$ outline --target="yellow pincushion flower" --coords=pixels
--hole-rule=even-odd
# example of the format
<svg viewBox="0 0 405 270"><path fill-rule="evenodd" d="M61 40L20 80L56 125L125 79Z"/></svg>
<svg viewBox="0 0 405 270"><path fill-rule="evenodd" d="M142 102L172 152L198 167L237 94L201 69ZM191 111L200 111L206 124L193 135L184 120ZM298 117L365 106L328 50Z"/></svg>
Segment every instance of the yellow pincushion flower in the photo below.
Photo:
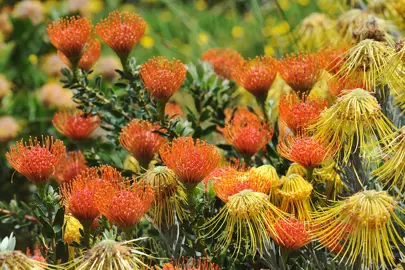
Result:
<svg viewBox="0 0 405 270"><path fill-rule="evenodd" d="M330 163L323 166L314 170L314 178L317 182L326 184L325 185L325 192L326 198L336 200L338 195L341 194L346 187L342 181L339 175L336 170L336 166L337 166L335 162L328 162Z"/></svg>
<svg viewBox="0 0 405 270"><path fill-rule="evenodd" d="M310 202L310 198L313 188L312 184L308 182L301 176L297 174L292 174L288 176L283 176L281 180L282 184L280 188L276 191L276 195L278 199L280 209L295 216L298 220L310 220L312 211Z"/></svg>
<svg viewBox="0 0 405 270"><path fill-rule="evenodd" d="M339 97L334 105L322 112L317 122L309 128L314 132L314 137L320 140L324 140L327 144L328 151L334 153L336 158L341 159L343 163L347 163L350 157L355 153L359 153L361 157L371 160L367 152L367 148L375 148L379 147L378 137L383 145L389 143L386 136L390 135L395 128L391 121L383 114L377 101L370 93L362 89L358 88L353 90L343 92L343 96Z"/></svg>
<svg viewBox="0 0 405 270"><path fill-rule="evenodd" d="M297 163L292 163L289 167L287 171L286 176L288 176L292 174L297 174L303 177L305 177L307 172L305 167L304 167Z"/></svg>
<svg viewBox="0 0 405 270"><path fill-rule="evenodd" d="M252 168L251 171L260 175L260 177L264 177L266 179L271 182L270 187L270 198L272 199L274 196L275 191L279 188L282 182L280 180L276 170L273 166L269 165L263 165L261 166L256 168Z"/></svg>
<svg viewBox="0 0 405 270"><path fill-rule="evenodd" d="M314 214L313 225L313 233L323 246L327 246L336 242L336 239L345 239L341 241L343 248L337 251L337 256L341 256L340 261L345 261L352 266L358 258L361 260L363 269L373 269L381 266L385 269L389 266L393 266L395 262L393 248L397 249L401 253L400 249L405 243L397 229L405 230L405 225L399 218L398 213L405 214L405 209L401 208L394 199L384 191L366 190L353 195L328 207L322 209Z"/></svg>
<svg viewBox="0 0 405 270"><path fill-rule="evenodd" d="M396 187L402 192L404 190L405 186L404 176L403 172L405 172L405 160L404 156L405 150L405 125L398 131L393 133L387 137L387 141L391 143L382 149L382 158L388 158L388 160L384 162L382 166L374 170L371 174L377 177L385 186L389 186L389 188Z"/></svg>
<svg viewBox="0 0 405 270"><path fill-rule="evenodd" d="M80 239L81 233L80 235L80 230L84 230L82 225L77 219L72 216L68 215L65 215L64 224L64 228L63 239L65 243L71 244L75 242L80 243Z"/></svg>

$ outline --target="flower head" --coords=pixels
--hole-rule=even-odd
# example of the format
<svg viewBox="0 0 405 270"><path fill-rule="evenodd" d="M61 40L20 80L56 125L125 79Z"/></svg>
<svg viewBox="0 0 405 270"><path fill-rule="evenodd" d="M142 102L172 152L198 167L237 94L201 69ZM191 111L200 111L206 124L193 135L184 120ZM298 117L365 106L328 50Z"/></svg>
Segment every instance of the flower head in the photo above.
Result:
<svg viewBox="0 0 405 270"><path fill-rule="evenodd" d="M393 247L399 249L398 243L404 244L403 240L398 232L398 228L405 229L405 225L398 216L399 213L405 213L405 209L401 208L394 199L384 191L364 190L332 205L322 209L314 214L314 226L313 233L320 241L322 245L327 246L334 243L332 239L345 239L342 243L343 248L337 251L337 255L341 255L342 259L347 259L347 262L352 266L359 257L364 268L374 268L374 266L381 266L385 268L389 265L394 265L394 258Z"/></svg>
<svg viewBox="0 0 405 270"><path fill-rule="evenodd" d="M66 213L69 213L81 222L84 222L90 224L100 215L100 211L96 203L95 197L98 190L101 189L105 192L109 186L116 187L122 180L122 176L117 170L107 165L96 168L89 168L78 175L72 181L63 183L60 188L62 203L66 209ZM110 186L106 184L108 182Z"/></svg>
<svg viewBox="0 0 405 270"><path fill-rule="evenodd" d="M119 141L124 148L133 155L142 166L146 168L155 155L166 142L166 139L157 132L161 128L159 125L150 123L151 122L135 119L134 119L121 130Z"/></svg>
<svg viewBox="0 0 405 270"><path fill-rule="evenodd" d="M328 152L326 147L320 142L312 137L306 136L297 137L290 135L285 136L284 140L279 142L277 149L281 156L293 162L295 162L307 168L312 168L316 167L331 157Z"/></svg>
<svg viewBox="0 0 405 270"><path fill-rule="evenodd" d="M46 106L52 108L74 108L77 104L72 100L73 94L71 90L63 88L59 83L50 82L42 86L38 93L38 99Z"/></svg>
<svg viewBox="0 0 405 270"><path fill-rule="evenodd" d="M33 25L37 25L43 21L44 17L44 9L43 4L39 1L27 0L23 0L25 1L19 1L15 6L13 11L13 15L15 18L30 19Z"/></svg>
<svg viewBox="0 0 405 270"><path fill-rule="evenodd" d="M100 74L105 80L111 81L116 78L117 78L119 74L114 70L121 69L121 65L119 59L114 55L107 55L105 56L101 56L99 60L97 62L94 68L96 74Z"/></svg>
<svg viewBox="0 0 405 270"><path fill-rule="evenodd" d="M31 258L30 258L21 252L19 251L11 251L7 250L5 251L0 251L0 267L2 267L2 269L23 269L38 270L42 270L48 267L49 266L45 263L40 262Z"/></svg>
<svg viewBox="0 0 405 270"><path fill-rule="evenodd" d="M213 67L216 74L223 77L227 79L232 79L232 74L235 67L239 64L244 61L243 57L236 51L231 49L214 48L206 51L202 56L202 60L210 63Z"/></svg>
<svg viewBox="0 0 405 270"><path fill-rule="evenodd" d="M42 143L36 138L32 140L31 136L27 144L22 140L10 148L10 152L6 152L6 157L15 170L16 170L22 174L30 181L37 184L48 180L55 170L65 153L66 149L62 141L58 140L54 141L54 137L48 137L42 138Z"/></svg>
<svg viewBox="0 0 405 270"><path fill-rule="evenodd" d="M172 61L168 61L165 57L155 57L150 59L145 63L141 66L140 75L145 86L145 87L149 92L151 96L157 99L162 101L167 102L170 98L180 87L183 83L185 79L187 71L185 67L181 61L173 59Z"/></svg>
<svg viewBox="0 0 405 270"><path fill-rule="evenodd" d="M255 121L253 117L239 117L235 118L228 123L223 130L223 133L228 142L234 146L240 154L251 157L266 145L272 137L274 132L272 128L265 121L261 121L258 117Z"/></svg>
<svg viewBox="0 0 405 270"><path fill-rule="evenodd" d="M137 182L133 184L127 183L121 183L117 185L110 182L104 181L99 189L97 189L95 196L95 203L101 214L102 214L113 224L121 228L129 228L134 226L150 208L154 200L153 190L150 186L146 185L142 182Z"/></svg>
<svg viewBox="0 0 405 270"><path fill-rule="evenodd" d="M21 125L11 116L1 116L0 119L0 143L2 142L6 142L16 137L20 131L21 129Z"/></svg>
<svg viewBox="0 0 405 270"><path fill-rule="evenodd" d="M298 219L302 221L307 221L311 219L311 211L310 198L313 188L312 184L306 181L302 176L295 174L290 174L292 175L282 177L281 182L281 187L276 190L276 196L278 197L280 209L295 216Z"/></svg>
<svg viewBox="0 0 405 270"><path fill-rule="evenodd" d="M391 133L394 127L388 118L383 114L379 105L375 97L365 90L361 89L354 89L356 90L344 91L342 95L333 106L323 111L317 122L310 127L314 134L315 139L325 143L329 153L334 154L336 158L341 158L344 163L348 162L349 158L355 151L359 150L362 157L369 159L366 146L377 147L378 142L377 138L381 138L382 145L386 145L390 142L386 139Z"/></svg>
<svg viewBox="0 0 405 270"><path fill-rule="evenodd" d="M155 267L156 270L197 270L195 269L202 270L218 270L222 269L220 266L214 263L210 260L206 258L201 257L197 259L193 258L183 257L181 260L179 259L170 263L163 264L163 268Z"/></svg>
<svg viewBox="0 0 405 270"><path fill-rule="evenodd" d="M321 98L307 99L305 101L301 101L295 94L287 94L282 96L279 102L280 119L287 124L290 129L295 133L300 134L304 133L305 129L312 124L316 122L321 113L327 106L327 101Z"/></svg>
<svg viewBox="0 0 405 270"><path fill-rule="evenodd" d="M62 18L58 20L51 23L47 28L49 38L52 44L67 57L70 61L77 62L79 61L83 54L88 41L90 40L92 29L92 24L88 19L77 16L71 16L73 17Z"/></svg>
<svg viewBox="0 0 405 270"><path fill-rule="evenodd" d="M95 63L96 63L101 53L101 46L100 42L96 39L91 39L86 46L85 51L81 57L78 64L78 67L86 71L90 71ZM72 65L69 59L64 55L62 51L58 50L58 55L67 66L72 67Z"/></svg>
<svg viewBox="0 0 405 270"><path fill-rule="evenodd" d="M154 222L158 227L162 227L163 223L168 229L174 224L176 215L179 220L182 221L186 214L183 206L186 205L186 194L183 186L178 180L173 170L163 166L158 166L146 172L142 179L146 185L148 185L152 188L154 195L154 202L149 212L150 212Z"/></svg>
<svg viewBox="0 0 405 270"><path fill-rule="evenodd" d="M351 90L359 88L366 89L366 86L360 78L360 80L356 78L332 78L327 81L328 89L329 93L334 97L340 96L344 90Z"/></svg>
<svg viewBox="0 0 405 270"><path fill-rule="evenodd" d="M313 54L305 53L307 54L290 55L279 61L279 71L284 81L301 97L307 95L318 80L321 75L321 54Z"/></svg>
<svg viewBox="0 0 405 270"><path fill-rule="evenodd" d="M44 264L45 265L48 263L41 253L40 249L39 249L38 245L36 245L32 255L30 248L28 248L26 249L26 253L27 257L33 260Z"/></svg>
<svg viewBox="0 0 405 270"><path fill-rule="evenodd" d="M327 71L332 74L336 74L340 69L343 62L344 55L348 49L346 46L342 46L338 48L327 47L325 48L320 52L322 57L322 64L321 62L322 68L323 68Z"/></svg>
<svg viewBox="0 0 405 270"><path fill-rule="evenodd" d="M256 58L241 62L236 66L234 67L232 75L233 79L240 85L256 97L261 98L266 98L268 92L272 84L276 77L277 73L277 64L276 60L270 57L266 56L257 56Z"/></svg>
<svg viewBox="0 0 405 270"><path fill-rule="evenodd" d="M68 182L71 181L78 175L83 171L88 168L86 164L86 161L83 155L80 151L72 151L67 153L65 157L61 159L61 161L57 167L56 166L56 170L54 174L55 179L60 183Z"/></svg>
<svg viewBox="0 0 405 270"><path fill-rule="evenodd" d="M138 15L134 13L122 12L117 10L110 13L107 18L101 20L96 26L95 30L96 34L100 36L104 43L105 43L122 59L127 57L133 48L143 35L145 31L146 26L146 22Z"/></svg>
<svg viewBox="0 0 405 270"><path fill-rule="evenodd" d="M164 145L160 151L161 158L167 166L175 172L181 182L192 184L197 184L203 180L207 176L218 166L221 157L219 152L214 146L198 139L196 141L189 137L179 137L181 138L174 139L171 144Z"/></svg>
<svg viewBox="0 0 405 270"><path fill-rule="evenodd" d="M67 66L63 60L59 57L57 53L49 53L51 54L44 55L40 60L40 67L41 71L51 77L60 77L62 76L61 69L63 68L67 68Z"/></svg>
<svg viewBox="0 0 405 270"><path fill-rule="evenodd" d="M307 226L301 221L297 219L293 218L288 218L284 220L282 219L278 220L274 227L274 228L277 233L277 237L274 239L277 243L279 245L285 249L290 250L295 250L311 242L310 234Z"/></svg>
<svg viewBox="0 0 405 270"><path fill-rule="evenodd" d="M268 229L276 238L277 234L274 227L276 219L285 219L286 214L270 203L268 195L260 192L256 192L249 189L246 189L229 197L225 205L218 214L208 221L204 226L208 231L207 236L216 238L218 249L226 249L231 243L232 239L236 239L234 255L239 253L243 244L246 250L246 256L249 254L255 255L258 249L261 254L264 241L269 239ZM249 241L245 242L246 237ZM233 238L234 234L238 236Z"/></svg>
<svg viewBox="0 0 405 270"><path fill-rule="evenodd" d="M91 134L98 128L100 124L100 120L98 116L92 115L86 115L80 111L66 110L62 110L55 113L52 122L56 129L61 133L70 139L76 141L88 139Z"/></svg>

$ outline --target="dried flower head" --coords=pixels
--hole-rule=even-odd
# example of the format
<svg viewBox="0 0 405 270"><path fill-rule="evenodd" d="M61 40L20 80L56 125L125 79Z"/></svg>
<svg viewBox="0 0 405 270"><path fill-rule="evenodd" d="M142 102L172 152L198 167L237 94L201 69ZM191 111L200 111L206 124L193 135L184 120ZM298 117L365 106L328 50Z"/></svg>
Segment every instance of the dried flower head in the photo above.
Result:
<svg viewBox="0 0 405 270"><path fill-rule="evenodd" d="M332 205L322 209L318 212L314 213L314 228L313 233L320 241L322 245L326 246L334 244L333 239L345 239L342 243L343 249L336 253L341 256L341 261L345 260L348 264L353 265L357 259L360 259L364 268L372 268L380 266L384 268L394 265L395 260L393 251L394 247L400 249L398 244L404 245L404 242L397 230L400 229L405 230L405 225L399 217L399 213L405 213L405 209L401 208L394 199L384 191L364 190Z"/></svg>
<svg viewBox="0 0 405 270"><path fill-rule="evenodd" d="M149 209L154 201L154 196L152 188L142 182L136 182L132 184L128 183L121 183L117 185L108 181L104 181L95 193L95 204L102 214L113 224L121 228L130 228L135 225Z"/></svg>
<svg viewBox="0 0 405 270"><path fill-rule="evenodd" d="M202 181L207 176L217 167L221 159L219 151L214 146L198 139L196 141L189 137L180 137L172 141L171 144L164 145L160 151L161 158L167 166L175 172L181 182L188 184L195 185Z"/></svg>
<svg viewBox="0 0 405 270"><path fill-rule="evenodd" d="M66 154L64 158L62 158L59 164L56 168L56 170L54 174L55 179L60 183L68 182L71 181L78 175L83 171L88 168L86 164L86 161L83 155L80 151L71 151Z"/></svg>
<svg viewBox="0 0 405 270"><path fill-rule="evenodd" d="M296 30L296 35L298 40L298 44L299 48L303 51L316 51L325 46L334 44L336 42L336 38L335 22L325 14L319 13L311 13L310 15L303 19L299 25Z"/></svg>
<svg viewBox="0 0 405 270"><path fill-rule="evenodd" d="M344 91L342 96L340 96L334 105L323 112L316 123L310 127L314 132L314 138L327 144L328 153L334 154L336 158L342 159L342 162L347 163L351 155L358 150L359 150L362 157L369 159L367 152L366 146L378 147L378 138L381 138L381 143L386 145L390 142L386 139L392 132L394 127L390 120L383 114L375 97L365 90L361 89L354 89L356 90Z"/></svg>
<svg viewBox="0 0 405 270"><path fill-rule="evenodd" d="M66 209L66 213L69 213L81 222L88 225L92 224L95 218L99 217L100 211L96 203L96 194L99 189L108 190L104 187L108 187L107 183L114 187L123 180L121 174L115 169L108 165L104 165L96 168L89 168L78 175L72 181L63 183L60 188L62 203ZM109 196L111 196L110 192Z"/></svg>
<svg viewBox="0 0 405 270"><path fill-rule="evenodd" d="M184 207L187 203L187 197L183 185L178 180L173 170L163 166L158 166L147 171L144 175L142 179L146 185L148 185L152 188L154 195L154 202L149 212L154 222L159 228L163 225L169 229L175 222L175 217L182 221L186 215Z"/></svg>
<svg viewBox="0 0 405 270"><path fill-rule="evenodd" d="M276 77L277 73L277 63L275 59L271 57L267 56L257 56L256 58L241 62L234 67L232 75L233 79L240 85L256 97L265 99L272 84Z"/></svg>
<svg viewBox="0 0 405 270"><path fill-rule="evenodd" d="M311 213L312 211L310 202L310 198L313 188L312 184L306 181L302 176L296 174L292 174L288 176L283 176L281 180L281 187L275 191L278 198L279 204L279 208L284 211L293 215L298 219L302 221L307 221L311 219Z"/></svg>
<svg viewBox="0 0 405 270"><path fill-rule="evenodd" d="M147 168L150 162L163 145L167 142L165 138L158 133L161 128L159 125L150 123L151 122L135 119L134 119L121 130L120 136L119 140L122 146L135 157L142 167Z"/></svg>
<svg viewBox="0 0 405 270"><path fill-rule="evenodd" d="M76 141L88 139L95 129L99 128L100 122L100 118L95 115L86 115L80 111L66 110L62 110L55 113L52 122L54 126L59 132L67 137L72 140Z"/></svg>
<svg viewBox="0 0 405 270"><path fill-rule="evenodd" d="M273 128L269 126L269 124L257 118L256 121L251 117L239 117L235 118L228 123L223 130L223 133L228 142L237 149L237 150L241 155L251 157L266 145L272 137L274 132Z"/></svg>
<svg viewBox="0 0 405 270"><path fill-rule="evenodd" d="M91 39L87 44L85 48L85 51L81 57L78 63L78 67L86 71L90 71L95 63L96 63L101 53L101 46L100 42L96 39ZM67 66L72 67L72 65L69 59L64 55L62 51L58 50L58 55Z"/></svg>
<svg viewBox="0 0 405 270"><path fill-rule="evenodd" d="M236 51L231 49L214 48L206 51L202 56L202 60L210 63L213 67L216 74L223 77L227 79L232 79L232 74L235 67L239 64L244 61L243 57Z"/></svg>
<svg viewBox="0 0 405 270"><path fill-rule="evenodd" d="M88 41L90 40L92 29L92 24L88 19L77 16L71 16L73 17L62 18L51 23L47 28L49 38L52 44L60 51L71 61L75 63L79 61L83 54Z"/></svg>
<svg viewBox="0 0 405 270"><path fill-rule="evenodd" d="M77 270L115 269L140 269L149 268L143 261L144 259L151 258L151 256L147 254L145 249L135 244L145 239L143 238L122 242L118 242L108 239L97 243L83 255L72 262L72 267Z"/></svg>
<svg viewBox="0 0 405 270"><path fill-rule="evenodd" d="M231 243L234 238L235 242L235 249L233 252L233 257L241 251L242 245L246 249L245 256L249 254L255 255L258 250L262 254L263 243L270 238L268 231L277 238L277 233L274 227L277 219L285 219L286 214L270 203L268 195L260 192L256 192L249 189L246 189L236 194L229 197L225 205L218 214L209 220L203 227L208 231L207 237L214 237L217 241L217 249L226 249ZM244 239L250 239L245 242Z"/></svg>
<svg viewBox="0 0 405 270"><path fill-rule="evenodd" d="M281 121L286 123L289 128L296 134L302 134L310 125L315 123L324 109L327 108L327 101L323 99L319 98L308 98L303 101L298 98L295 94L287 94L282 96L279 102L279 106L280 116Z"/></svg>
<svg viewBox="0 0 405 270"><path fill-rule="evenodd" d="M133 48L143 35L145 31L146 26L146 22L138 15L134 13L122 12L116 10L108 14L107 18L101 20L96 26L95 31L100 37L121 59L125 59L129 54Z"/></svg>
<svg viewBox="0 0 405 270"><path fill-rule="evenodd" d="M307 168L313 168L318 166L325 161L331 158L330 153L329 155L328 150L323 143L309 136L302 136L298 137L290 134L285 136L283 140L278 143L277 149L281 156L293 162L295 162Z"/></svg>
<svg viewBox="0 0 405 270"><path fill-rule="evenodd" d="M282 219L278 220L274 227L274 228L277 233L277 237L274 239L277 243L279 245L285 249L290 250L294 250L298 249L312 241L311 240L310 233L308 227L301 221L297 219L293 218L288 218L284 220Z"/></svg>
<svg viewBox="0 0 405 270"><path fill-rule="evenodd" d="M9 141L10 140L16 137L20 131L22 127L21 126L12 116L0 116L0 143Z"/></svg>
<svg viewBox="0 0 405 270"><path fill-rule="evenodd" d="M148 89L150 95L155 98L164 102L167 102L170 98L180 87L183 83L186 78L187 71L186 68L180 60L173 59L172 61L168 61L164 56L158 56L148 60L147 62L142 65L140 74L144 85L146 89Z"/></svg>
<svg viewBox="0 0 405 270"><path fill-rule="evenodd" d="M37 138L33 139L30 137L29 141L24 143L23 139L10 148L10 152L6 152L6 157L15 170L21 173L30 181L37 184L48 180L55 170L65 153L66 149L62 141L58 140L55 141L53 137L42 137L42 144Z"/></svg>
<svg viewBox="0 0 405 270"><path fill-rule="evenodd" d="M279 61L279 72L283 79L301 98L309 94L310 91L318 80L321 75L321 69L322 59L321 54L316 54L302 53L296 55L292 54L285 57Z"/></svg>

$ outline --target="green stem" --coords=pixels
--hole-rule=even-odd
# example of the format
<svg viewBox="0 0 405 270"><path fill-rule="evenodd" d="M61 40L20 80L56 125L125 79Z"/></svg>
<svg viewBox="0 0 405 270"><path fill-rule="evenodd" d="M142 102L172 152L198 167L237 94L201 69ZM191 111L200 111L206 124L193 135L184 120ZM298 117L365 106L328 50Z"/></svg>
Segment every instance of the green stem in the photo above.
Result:
<svg viewBox="0 0 405 270"><path fill-rule="evenodd" d="M129 78L133 76L131 75L129 66L128 61L128 56L121 56L119 57L122 65L125 76L128 78Z"/></svg>
<svg viewBox="0 0 405 270"><path fill-rule="evenodd" d="M291 252L288 250L283 249L281 250L282 256L282 258L284 266L287 266L288 259ZM285 269L287 268L285 267L284 267Z"/></svg>
<svg viewBox="0 0 405 270"><path fill-rule="evenodd" d="M313 176L314 168L312 167L310 167L306 169L306 177L308 182L311 182L313 180Z"/></svg>
<svg viewBox="0 0 405 270"><path fill-rule="evenodd" d="M165 107L167 102L163 100L158 100L156 106L156 107L158 114L158 119L163 125L164 121L165 111Z"/></svg>
<svg viewBox="0 0 405 270"><path fill-rule="evenodd" d="M81 222L83 226L83 245L89 248L90 248L90 243L91 227L92 221L83 221L85 222Z"/></svg>
<svg viewBox="0 0 405 270"><path fill-rule="evenodd" d="M268 110L267 112L266 103L266 98L268 97L264 96L258 96L260 97L256 97L256 100L260 107L263 113L264 117L267 123L268 122L269 124Z"/></svg>
<svg viewBox="0 0 405 270"><path fill-rule="evenodd" d="M127 240L128 241L133 239L133 227L131 227L123 229L124 235L125 236L125 240Z"/></svg>

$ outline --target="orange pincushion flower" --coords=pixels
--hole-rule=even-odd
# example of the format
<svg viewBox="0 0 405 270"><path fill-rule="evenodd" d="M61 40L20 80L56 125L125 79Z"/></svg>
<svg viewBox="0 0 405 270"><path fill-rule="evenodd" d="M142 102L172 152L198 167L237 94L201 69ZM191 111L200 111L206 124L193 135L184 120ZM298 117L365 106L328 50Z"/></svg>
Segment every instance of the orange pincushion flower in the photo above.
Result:
<svg viewBox="0 0 405 270"><path fill-rule="evenodd" d="M62 110L55 113L52 122L55 127L60 133L64 135L70 139L75 141L88 139L91 134L98 128L100 124L100 120L98 116L92 115L85 115L82 111L66 110Z"/></svg>
<svg viewBox="0 0 405 270"><path fill-rule="evenodd" d="M314 123L319 116L322 111L327 107L327 101L320 98L310 99L306 99L305 101L301 101L296 95L292 94L286 94L281 97L279 103L280 119L287 124L290 129L294 132L298 133L302 133L308 126Z"/></svg>
<svg viewBox="0 0 405 270"><path fill-rule="evenodd" d="M263 117L263 114L259 111L254 113L245 107L235 107L237 108L233 109L226 108L224 114L225 112L225 122L228 123L232 121L238 122L251 121L260 121L260 117Z"/></svg>
<svg viewBox="0 0 405 270"><path fill-rule="evenodd" d="M277 244L288 250L295 250L307 244L311 241L308 229L303 222L297 219L293 218L289 218L285 219L279 219L275 225L274 228L278 236L273 239L277 242Z"/></svg>
<svg viewBox="0 0 405 270"><path fill-rule="evenodd" d="M277 74L277 64L276 60L271 57L267 56L257 56L256 58L241 62L240 64L236 66L233 70L232 76L235 81L256 97L266 97L269 90Z"/></svg>
<svg viewBox="0 0 405 270"><path fill-rule="evenodd" d="M160 267L155 266L155 270L218 270L222 269L219 265L215 264L208 259L206 258L198 258L198 260L194 258L183 257L181 260L173 261L171 263L167 263L163 265L163 268L158 268Z"/></svg>
<svg viewBox="0 0 405 270"><path fill-rule="evenodd" d="M149 209L154 201L154 196L152 188L142 182L138 182L131 185L128 183L122 183L115 186L105 181L101 186L101 188L97 190L95 198L96 205L102 214L113 224L123 228L129 228L135 225Z"/></svg>
<svg viewBox="0 0 405 270"><path fill-rule="evenodd" d="M120 12L116 10L110 13L107 18L101 20L96 26L95 31L106 44L122 59L127 57L133 48L143 35L145 31L146 26L146 22L138 15L134 13Z"/></svg>
<svg viewBox="0 0 405 270"><path fill-rule="evenodd" d="M165 107L165 115L166 113L169 117L170 118L174 117L175 118L179 118L177 117L183 118L184 116L184 114L180 106L176 103L172 102L168 102Z"/></svg>
<svg viewBox="0 0 405 270"><path fill-rule="evenodd" d="M187 71L183 63L179 60L173 59L172 61L168 61L165 57L160 56L158 57L154 57L146 62L141 67L140 75L142 80L145 87L149 92L151 96L157 99L162 101L167 102L170 98L180 87L183 83L185 79Z"/></svg>
<svg viewBox="0 0 405 270"><path fill-rule="evenodd" d="M327 81L328 89L329 92L332 96L337 97L335 96L340 96L343 90L350 90L354 89L359 88L365 89L366 86L364 82L360 79L352 78L354 79L346 78L331 78L331 79Z"/></svg>
<svg viewBox="0 0 405 270"><path fill-rule="evenodd" d="M135 119L134 119L121 130L120 136L119 140L122 146L133 155L142 166L146 168L156 153L160 150L161 146L167 142L166 139L156 132L161 128L159 125L150 123L151 122Z"/></svg>
<svg viewBox="0 0 405 270"><path fill-rule="evenodd" d="M95 218L99 217L100 212L96 204L95 196L99 188L106 190L107 183L112 187L116 187L122 180L121 174L115 169L108 165L104 165L97 168L89 168L81 173L71 181L63 183L60 188L62 203L66 207L66 212L72 214L77 219L82 222L86 222L92 224Z"/></svg>
<svg viewBox="0 0 405 270"><path fill-rule="evenodd" d="M80 151L70 151L72 152L68 152L66 156L61 161L57 167L55 172L54 175L55 179L60 183L68 182L73 180L76 176L86 169L88 168L86 164L86 161L83 155Z"/></svg>
<svg viewBox="0 0 405 270"><path fill-rule="evenodd" d="M54 141L53 137L42 138L42 143L36 138L33 140L30 136L29 142L26 143L22 140L10 148L10 152L6 152L6 157L14 169L22 174L30 181L36 184L48 180L55 170L66 151L65 147L62 141L58 140Z"/></svg>
<svg viewBox="0 0 405 270"><path fill-rule="evenodd" d="M78 62L78 67L86 71L90 71L93 66L97 61L100 56L101 52L101 47L100 42L96 39L91 39L93 40L89 41L85 51L81 57L79 63ZM68 58L64 55L62 51L58 50L58 52L57 52L59 56L66 65L71 68L72 67L71 63Z"/></svg>
<svg viewBox="0 0 405 270"><path fill-rule="evenodd" d="M228 123L223 130L224 135L228 142L236 148L239 153L245 156L252 156L265 146L272 137L274 132L272 127L269 126L266 122L258 120L237 118Z"/></svg>
<svg viewBox="0 0 405 270"><path fill-rule="evenodd" d="M30 248L28 248L26 249L26 253L27 257L28 257L33 260L43 263L44 265L44 267L47 263L46 259L43 257L39 248L37 244L32 255Z"/></svg>
<svg viewBox="0 0 405 270"><path fill-rule="evenodd" d="M77 16L73 16L68 18L62 18L48 25L47 30L51 43L60 51L71 61L78 62L84 52L85 47L91 36L92 28L92 24L88 19Z"/></svg>
<svg viewBox="0 0 405 270"><path fill-rule="evenodd" d="M331 157L328 153L327 148L323 144L312 137L296 137L289 134L277 145L277 149L281 156L293 162L295 162L306 168L313 168L319 165Z"/></svg>
<svg viewBox="0 0 405 270"><path fill-rule="evenodd" d="M214 170L218 165L221 159L219 151L212 145L198 139L194 141L191 137L181 137L180 138L174 139L171 144L164 145L160 151L161 158L167 166L174 171L179 178L179 180L185 183L196 184L200 182Z"/></svg>
<svg viewBox="0 0 405 270"><path fill-rule="evenodd" d="M324 69L332 74L334 74L338 73L340 69L343 64L344 56L348 48L344 46L340 48L326 48L324 49L320 52L322 57L322 68L325 68Z"/></svg>
<svg viewBox="0 0 405 270"><path fill-rule="evenodd" d="M270 192L272 181L264 175L256 172L255 170L241 171L232 168L228 168L223 170L212 177L214 184L214 188L217 197L221 199L222 201L227 202L229 197L234 195L244 190L250 190L267 194Z"/></svg>
<svg viewBox="0 0 405 270"><path fill-rule="evenodd" d="M239 64L244 61L243 57L239 53L232 49L213 48L206 51L202 56L202 60L210 63L213 67L216 74L223 77L227 79L232 79L232 74L235 67Z"/></svg>
<svg viewBox="0 0 405 270"><path fill-rule="evenodd" d="M321 62L320 55L316 54L310 54L306 54L290 55L279 61L279 70L280 74L285 82L300 96L304 96L308 94L314 85L318 80L321 74Z"/></svg>

